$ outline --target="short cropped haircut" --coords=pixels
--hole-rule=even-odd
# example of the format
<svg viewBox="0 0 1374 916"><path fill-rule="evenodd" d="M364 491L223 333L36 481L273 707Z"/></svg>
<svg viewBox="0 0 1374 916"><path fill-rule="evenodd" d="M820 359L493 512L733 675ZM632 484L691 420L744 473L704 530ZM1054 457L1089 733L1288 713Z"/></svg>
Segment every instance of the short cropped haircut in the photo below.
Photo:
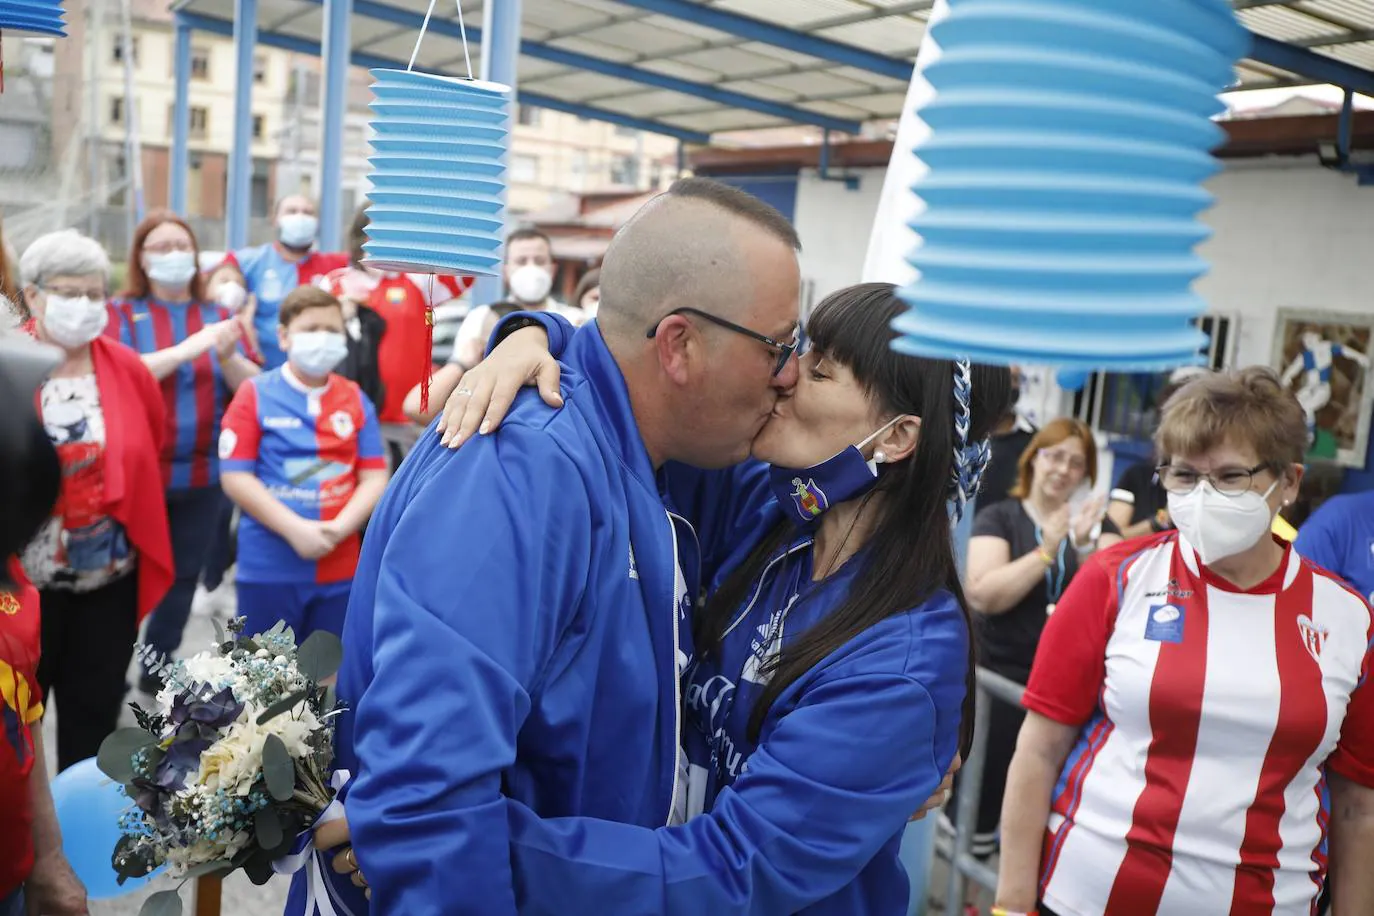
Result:
<svg viewBox="0 0 1374 916"><path fill-rule="evenodd" d="M796 230L781 212L754 195L725 183L702 177L677 179L665 193L674 197L697 200L710 204L746 220L763 229L796 251L801 251L801 242Z"/></svg>
<svg viewBox="0 0 1374 916"><path fill-rule="evenodd" d="M1155 440L1158 453L1165 462L1176 456L1197 456L1223 444L1252 449L1261 464L1277 472L1303 461L1308 441L1308 431L1304 412L1296 398L1283 384L1275 371L1262 365L1234 371L1209 373L1187 382L1165 403Z"/></svg>
<svg viewBox="0 0 1374 916"><path fill-rule="evenodd" d="M510 232L506 238L505 243L508 248L514 242L525 240L542 240L548 248L551 256L553 247L550 237L541 230L531 227L523 227Z"/></svg>
<svg viewBox="0 0 1374 916"><path fill-rule="evenodd" d="M1097 446L1090 427L1076 418L1060 417L1048 423L1036 432L1018 460L1018 472L1017 481L1009 493L1012 498L1023 499L1029 496L1034 475L1033 462L1035 457L1041 450L1054 447L1067 440L1076 439L1083 444L1087 479L1095 485L1097 474Z"/></svg>
<svg viewBox="0 0 1374 916"><path fill-rule="evenodd" d="M279 307L279 324L285 328L304 311L314 308L336 308L342 313L342 306L337 298L325 290L312 285L296 287L284 300Z"/></svg>

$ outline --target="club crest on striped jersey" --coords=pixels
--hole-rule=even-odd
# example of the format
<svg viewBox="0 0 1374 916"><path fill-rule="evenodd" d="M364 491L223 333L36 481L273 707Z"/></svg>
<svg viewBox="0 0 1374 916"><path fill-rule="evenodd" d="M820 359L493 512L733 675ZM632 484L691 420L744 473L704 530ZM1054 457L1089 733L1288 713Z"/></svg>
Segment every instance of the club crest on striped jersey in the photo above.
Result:
<svg viewBox="0 0 1374 916"><path fill-rule="evenodd" d="M347 412L340 410L333 413L330 418L330 423L333 431L338 438L346 440L350 438L355 431L355 427L352 416Z"/></svg>
<svg viewBox="0 0 1374 916"><path fill-rule="evenodd" d="M817 517L829 508L829 501L823 490L815 483L814 479L809 479L804 482L798 476L791 481L794 490L792 496L801 514Z"/></svg>
<svg viewBox="0 0 1374 916"><path fill-rule="evenodd" d="M1297 620L1297 625L1305 647L1311 656L1319 662L1325 643L1329 636L1329 628L1314 623L1307 615L1298 615Z"/></svg>

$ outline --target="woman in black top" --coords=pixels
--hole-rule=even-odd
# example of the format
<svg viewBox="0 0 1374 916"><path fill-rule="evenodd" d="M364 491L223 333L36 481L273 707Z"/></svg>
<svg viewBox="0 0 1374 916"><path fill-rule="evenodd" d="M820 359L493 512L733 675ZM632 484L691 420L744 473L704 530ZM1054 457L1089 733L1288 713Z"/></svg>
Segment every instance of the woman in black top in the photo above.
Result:
<svg viewBox="0 0 1374 916"><path fill-rule="evenodd" d="M1084 482L1096 483L1096 448L1090 428L1078 420L1061 417L1039 430L1019 458L1017 482L1008 498L976 516L969 546L966 594L975 617L979 663L1019 683L1026 683L1047 616L1088 553L1121 540L1116 526L1103 516L1103 498L1093 498L1072 516L1069 501ZM994 850L1006 775L1024 712L1000 701L993 704L974 853L989 856Z"/></svg>

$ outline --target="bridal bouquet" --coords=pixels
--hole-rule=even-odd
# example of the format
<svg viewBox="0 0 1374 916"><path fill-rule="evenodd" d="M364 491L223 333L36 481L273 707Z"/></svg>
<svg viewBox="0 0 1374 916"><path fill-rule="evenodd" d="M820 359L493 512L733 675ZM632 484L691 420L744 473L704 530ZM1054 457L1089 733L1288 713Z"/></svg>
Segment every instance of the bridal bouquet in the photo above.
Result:
<svg viewBox="0 0 1374 916"><path fill-rule="evenodd" d="M187 880L209 874L224 876L241 867L254 883L262 884L273 874L273 861L289 852L298 833L311 826L333 799L330 777L336 704L332 689L319 684L338 670L342 646L334 635L316 631L298 647L293 632L280 623L267 633L244 636L242 618L229 622L228 633L216 623L218 641L212 649L185 660L167 662L148 647L140 647L139 656L164 684L151 711L131 703L139 726L117 730L102 743L97 760L102 772L123 785L133 804L120 819L121 835L111 858L121 883L167 865L170 875ZM152 895L142 909L144 916L175 916L182 910L177 889Z"/></svg>

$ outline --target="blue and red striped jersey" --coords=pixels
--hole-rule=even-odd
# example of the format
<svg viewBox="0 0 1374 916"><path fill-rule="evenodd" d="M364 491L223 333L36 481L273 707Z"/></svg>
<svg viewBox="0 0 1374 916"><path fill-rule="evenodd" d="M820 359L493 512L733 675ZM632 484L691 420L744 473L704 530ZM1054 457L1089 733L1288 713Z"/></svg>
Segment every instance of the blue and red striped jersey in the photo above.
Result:
<svg viewBox="0 0 1374 916"><path fill-rule="evenodd" d="M224 410L230 396L215 354L208 352L184 364L159 382L166 406L166 429L161 459L164 484L172 490L218 485L219 465L215 447ZM173 304L151 299L114 299L110 304L111 320L105 333L142 354L151 354L177 345L206 326L230 318L230 313L219 304L202 302Z"/></svg>
<svg viewBox="0 0 1374 916"><path fill-rule="evenodd" d="M224 471L253 473L277 499L302 518L325 521L335 518L354 494L360 470L387 468L376 410L354 382L332 373L324 387L310 390L291 371L287 365L244 382L227 411L218 449ZM331 553L317 561L302 559L284 538L245 513L239 523L238 581L260 583L328 583L351 580L357 567L360 539L356 533L341 542Z"/></svg>

